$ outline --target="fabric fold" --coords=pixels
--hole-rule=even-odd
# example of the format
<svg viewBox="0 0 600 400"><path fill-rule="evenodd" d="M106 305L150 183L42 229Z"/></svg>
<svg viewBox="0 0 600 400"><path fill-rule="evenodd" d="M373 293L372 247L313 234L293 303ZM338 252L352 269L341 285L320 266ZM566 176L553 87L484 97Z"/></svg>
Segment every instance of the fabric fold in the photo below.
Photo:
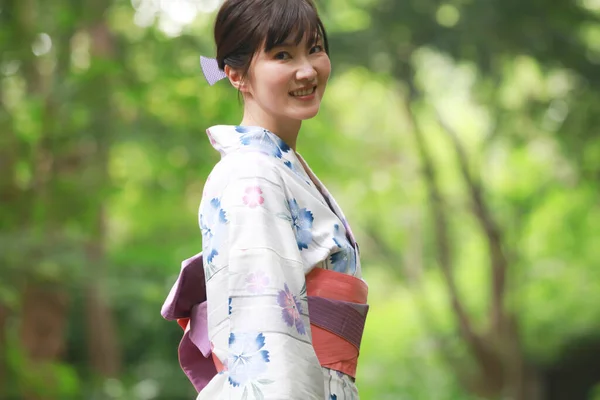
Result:
<svg viewBox="0 0 600 400"><path fill-rule="evenodd" d="M369 307L366 303L366 285L359 279L333 271L316 268L307 275L308 308L315 350L321 364L354 377L363 332ZM182 268L179 276L162 308L162 316L169 320L177 320L184 330L184 334L178 349L180 366L199 393L223 367L212 353L208 332L208 321L205 280L202 254L200 253L182 262ZM311 293L319 293L333 298L311 295ZM328 288L337 288L326 293Z"/></svg>

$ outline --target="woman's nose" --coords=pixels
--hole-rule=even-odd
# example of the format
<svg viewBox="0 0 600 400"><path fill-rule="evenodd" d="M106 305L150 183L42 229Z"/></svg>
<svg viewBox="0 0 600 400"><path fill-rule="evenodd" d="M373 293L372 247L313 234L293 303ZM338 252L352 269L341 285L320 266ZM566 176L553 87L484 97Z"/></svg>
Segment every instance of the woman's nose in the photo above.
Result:
<svg viewBox="0 0 600 400"><path fill-rule="evenodd" d="M299 68L297 72L297 79L300 80L312 80L317 77L317 72L313 65L307 60L305 60L301 66Z"/></svg>

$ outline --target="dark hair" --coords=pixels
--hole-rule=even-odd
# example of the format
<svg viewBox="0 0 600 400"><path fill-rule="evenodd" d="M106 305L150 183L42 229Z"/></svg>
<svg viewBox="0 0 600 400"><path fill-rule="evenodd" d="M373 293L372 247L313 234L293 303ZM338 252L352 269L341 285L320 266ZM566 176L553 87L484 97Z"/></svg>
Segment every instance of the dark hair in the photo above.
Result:
<svg viewBox="0 0 600 400"><path fill-rule="evenodd" d="M260 46L264 46L263 51L269 51L275 47L282 44L289 38L293 38L297 46L306 34L315 43L322 38L325 51L329 52L328 43L325 29L312 0L226 0L219 10L214 27L214 34L217 50L217 63L222 70L226 64L242 71L242 76L246 76L254 54L258 51Z"/></svg>

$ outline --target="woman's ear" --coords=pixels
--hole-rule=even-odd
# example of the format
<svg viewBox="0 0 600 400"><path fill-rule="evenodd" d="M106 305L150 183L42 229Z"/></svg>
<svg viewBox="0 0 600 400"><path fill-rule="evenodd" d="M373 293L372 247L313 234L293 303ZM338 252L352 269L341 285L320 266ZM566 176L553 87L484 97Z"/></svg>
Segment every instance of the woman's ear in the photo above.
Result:
<svg viewBox="0 0 600 400"><path fill-rule="evenodd" d="M246 82L243 77L239 70L233 68L228 65L225 65L224 70L225 73L233 87L237 89L242 92L246 92L248 91Z"/></svg>

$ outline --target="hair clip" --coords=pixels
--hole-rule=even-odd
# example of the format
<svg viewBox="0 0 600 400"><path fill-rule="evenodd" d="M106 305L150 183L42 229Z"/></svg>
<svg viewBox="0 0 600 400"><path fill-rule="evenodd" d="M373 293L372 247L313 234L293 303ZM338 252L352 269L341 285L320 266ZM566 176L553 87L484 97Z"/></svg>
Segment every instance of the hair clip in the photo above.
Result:
<svg viewBox="0 0 600 400"><path fill-rule="evenodd" d="M208 83L212 86L217 82L227 77L223 70L219 68L217 60L213 58L209 58L200 56L200 62L202 71L204 76Z"/></svg>

